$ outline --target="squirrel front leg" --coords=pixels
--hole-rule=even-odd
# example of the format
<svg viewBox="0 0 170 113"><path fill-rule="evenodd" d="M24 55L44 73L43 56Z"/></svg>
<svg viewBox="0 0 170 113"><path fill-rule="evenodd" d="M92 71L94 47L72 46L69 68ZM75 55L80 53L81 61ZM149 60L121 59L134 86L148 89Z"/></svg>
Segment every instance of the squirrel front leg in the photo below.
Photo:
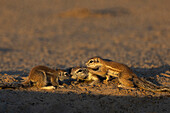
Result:
<svg viewBox="0 0 170 113"><path fill-rule="evenodd" d="M88 68L90 69L88 69L90 73L98 75L102 77L106 77L107 72L105 68L106 67L99 67L99 69L95 71L95 70Z"/></svg>
<svg viewBox="0 0 170 113"><path fill-rule="evenodd" d="M59 84L59 78L57 77L51 77L51 82L53 86L57 86L58 88Z"/></svg>

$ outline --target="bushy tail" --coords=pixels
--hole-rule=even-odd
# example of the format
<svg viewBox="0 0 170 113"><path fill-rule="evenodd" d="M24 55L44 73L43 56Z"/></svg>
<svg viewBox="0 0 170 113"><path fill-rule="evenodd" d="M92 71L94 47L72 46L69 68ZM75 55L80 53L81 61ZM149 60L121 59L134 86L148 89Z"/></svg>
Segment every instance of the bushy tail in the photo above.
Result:
<svg viewBox="0 0 170 113"><path fill-rule="evenodd" d="M22 84L20 84L22 88L27 88L32 86L32 84L30 83L32 83L29 77L28 77L26 81L22 82L20 83Z"/></svg>
<svg viewBox="0 0 170 113"><path fill-rule="evenodd" d="M136 85L138 85L136 86L142 89L154 92L170 92L170 88L169 87L159 86L156 85L144 79L139 78L135 78L134 80Z"/></svg>

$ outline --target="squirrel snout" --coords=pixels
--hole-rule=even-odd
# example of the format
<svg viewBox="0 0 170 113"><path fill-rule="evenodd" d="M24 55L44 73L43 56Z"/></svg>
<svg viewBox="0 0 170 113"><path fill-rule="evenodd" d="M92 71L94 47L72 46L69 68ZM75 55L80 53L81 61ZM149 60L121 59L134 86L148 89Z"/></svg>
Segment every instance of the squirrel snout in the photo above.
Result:
<svg viewBox="0 0 170 113"><path fill-rule="evenodd" d="M85 63L86 66L88 66L88 63Z"/></svg>

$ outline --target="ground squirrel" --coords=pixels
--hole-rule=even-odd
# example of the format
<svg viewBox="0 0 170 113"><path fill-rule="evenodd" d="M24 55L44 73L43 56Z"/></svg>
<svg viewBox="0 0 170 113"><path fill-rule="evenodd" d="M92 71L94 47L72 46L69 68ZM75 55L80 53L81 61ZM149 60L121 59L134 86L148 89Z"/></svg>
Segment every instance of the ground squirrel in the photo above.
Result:
<svg viewBox="0 0 170 113"><path fill-rule="evenodd" d="M99 57L94 57L90 59L89 59L87 63L86 64L87 67L92 69L89 69L90 73L96 74L103 77L106 77L106 80L109 80L110 76L113 76L118 78L120 85L118 85L118 87L122 87L129 88L137 87L142 89L151 91L156 92L156 91L159 92L167 91L170 92L170 88L168 87L158 86L146 80L142 79L138 77L137 76L127 65L115 62L110 60L106 60Z"/></svg>
<svg viewBox="0 0 170 113"><path fill-rule="evenodd" d="M76 67L71 69L71 73L72 77L70 78L75 79L76 79L78 83L80 80L84 81L88 81L86 82L91 81L93 81L89 84L92 85L99 82L101 80L97 77L98 76L89 72L88 68L78 67Z"/></svg>
<svg viewBox="0 0 170 113"><path fill-rule="evenodd" d="M55 86L59 87L59 83L60 81L64 81L65 79L69 79L70 77L68 73L66 71L58 69L59 70L55 70L48 67L39 65L40 66L36 66L32 68L29 74L28 78L23 84L23 85L30 84L32 82L34 86L35 86L42 89L55 89L54 85ZM51 83L52 85L53 86L44 87L48 84Z"/></svg>

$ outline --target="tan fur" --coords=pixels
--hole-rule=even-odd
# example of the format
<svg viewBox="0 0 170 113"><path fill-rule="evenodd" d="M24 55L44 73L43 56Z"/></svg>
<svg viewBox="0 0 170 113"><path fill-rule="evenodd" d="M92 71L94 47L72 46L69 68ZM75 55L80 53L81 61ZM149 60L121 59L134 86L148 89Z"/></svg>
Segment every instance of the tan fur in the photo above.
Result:
<svg viewBox="0 0 170 113"><path fill-rule="evenodd" d="M92 68L89 71L94 74L96 74L103 77L106 77L106 80L109 80L110 76L117 77L118 77L119 83L122 84L118 86L120 87L124 87L131 88L136 86L142 89L148 90L151 91L170 91L170 89L166 87L162 87L156 86L156 85L149 82L150 81L143 80L137 77L137 76L127 65L119 63L112 61L108 61L103 59L99 57L94 57L89 60L88 61L86 64L88 68Z"/></svg>
<svg viewBox="0 0 170 113"><path fill-rule="evenodd" d="M40 66L34 66L36 67L32 68L29 74L27 81L24 82L23 85L30 84L28 83L33 82L36 87L44 89L41 87L45 87L48 83L50 83L54 86L57 86L58 88L59 84L59 80L63 80L65 77L66 79L70 77L66 75L65 76L66 72L64 71L59 69L57 70L52 69L48 67L39 65ZM54 88L52 87L51 87L52 89Z"/></svg>
<svg viewBox="0 0 170 113"><path fill-rule="evenodd" d="M72 68L71 73L73 79L77 79L77 81L81 80L86 81L93 81L89 84L92 85L99 82L100 81L98 77L96 75L89 72L88 68L78 67L74 67L76 68Z"/></svg>
<svg viewBox="0 0 170 113"><path fill-rule="evenodd" d="M41 87L40 89L48 90L55 89L55 87L53 86L47 86L45 87Z"/></svg>

